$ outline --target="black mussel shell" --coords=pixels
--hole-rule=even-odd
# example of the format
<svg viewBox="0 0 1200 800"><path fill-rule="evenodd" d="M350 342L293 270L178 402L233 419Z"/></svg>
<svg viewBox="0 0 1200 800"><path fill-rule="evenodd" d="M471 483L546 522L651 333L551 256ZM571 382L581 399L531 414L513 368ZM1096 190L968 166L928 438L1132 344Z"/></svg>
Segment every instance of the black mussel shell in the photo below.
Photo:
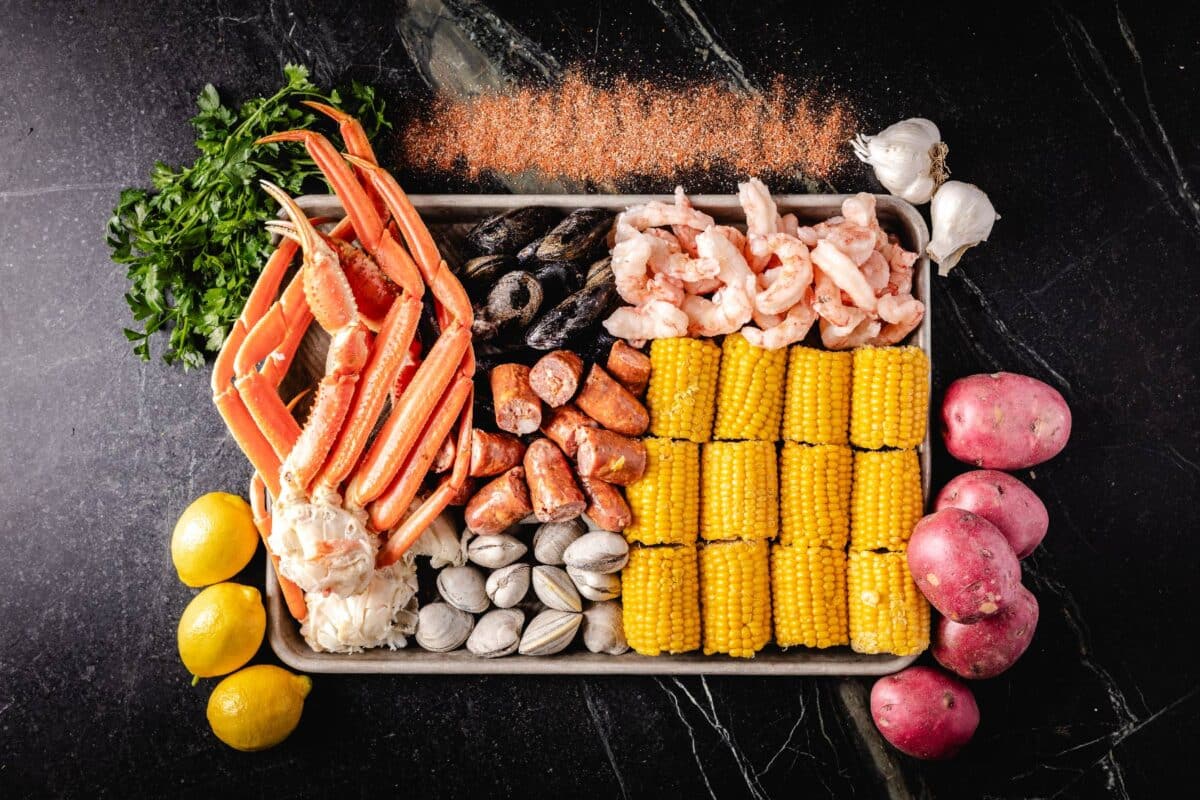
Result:
<svg viewBox="0 0 1200 800"><path fill-rule="evenodd" d="M619 299L613 284L603 283L579 290L545 313L527 331L525 341L528 346L537 350L551 350L564 347L568 340L596 326L616 305Z"/></svg>
<svg viewBox="0 0 1200 800"><path fill-rule="evenodd" d="M517 270L507 273L500 278L488 294L485 313L491 319L501 324L512 324L523 330L527 327L542 306L543 300L543 291L538 279L531 273Z"/></svg>
<svg viewBox="0 0 1200 800"><path fill-rule="evenodd" d="M534 240L521 249L516 255L516 262L522 267L527 268L531 268L538 263L537 251L545 237L543 236Z"/></svg>
<svg viewBox="0 0 1200 800"><path fill-rule="evenodd" d="M561 212L554 208L541 206L528 206L514 209L485 218L467 233L466 241L476 254L515 254L528 244L542 235L561 218Z"/></svg>
<svg viewBox="0 0 1200 800"><path fill-rule="evenodd" d="M538 260L547 262L554 261L582 261L594 255L604 246L606 236L611 227L615 214L610 210L585 206L572 212L547 233L537 251Z"/></svg>
<svg viewBox="0 0 1200 800"><path fill-rule="evenodd" d="M560 302L569 295L582 288L584 273L581 267L571 262L551 262L537 267L533 274L542 286L543 294L543 307L549 307Z"/></svg>
<svg viewBox="0 0 1200 800"><path fill-rule="evenodd" d="M589 361L602 365L606 365L610 351L617 338L610 334L601 326L589 336L578 342L579 354Z"/></svg>
<svg viewBox="0 0 1200 800"><path fill-rule="evenodd" d="M510 255L498 254L474 257L464 265L460 275L463 284L472 300L478 300L485 297L494 285L499 277L515 268L515 263Z"/></svg>
<svg viewBox="0 0 1200 800"><path fill-rule="evenodd" d="M587 270L585 279L584 286L592 286L607 283L614 283L614 278L611 266L612 261L611 256L605 256L590 265Z"/></svg>

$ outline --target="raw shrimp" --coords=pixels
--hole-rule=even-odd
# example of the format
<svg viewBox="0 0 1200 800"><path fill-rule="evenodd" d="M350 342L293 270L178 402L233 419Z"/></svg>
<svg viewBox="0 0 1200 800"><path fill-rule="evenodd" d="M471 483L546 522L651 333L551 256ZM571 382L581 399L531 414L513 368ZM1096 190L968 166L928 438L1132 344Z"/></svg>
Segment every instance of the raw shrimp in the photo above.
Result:
<svg viewBox="0 0 1200 800"><path fill-rule="evenodd" d="M753 327L742 328L742 334L750 344L770 350L780 349L805 338L817 317L809 302L802 301L792 307L780 323L764 330Z"/></svg>
<svg viewBox="0 0 1200 800"><path fill-rule="evenodd" d="M884 291L888 288L890 270L886 259L879 251L873 251L861 267L862 274L877 295Z"/></svg>
<svg viewBox="0 0 1200 800"><path fill-rule="evenodd" d="M638 305L650 300L664 300L678 306L685 295L683 288L667 275L650 276L649 263L654 254L656 243L666 249L666 245L661 239L641 233L618 221L617 244L613 247L611 266L618 294L627 302Z"/></svg>
<svg viewBox="0 0 1200 800"><path fill-rule="evenodd" d="M770 253L767 249L766 242L767 237L778 232L778 222L779 218L776 207L766 186L757 178L752 178L748 181L738 184L740 202L745 213L747 224L747 240L745 252L747 261L752 271L759 272L765 267L770 258Z"/></svg>
<svg viewBox="0 0 1200 800"><path fill-rule="evenodd" d="M824 239L811 252L812 262L840 288L848 294L856 307L868 312L874 312L876 304L876 298L874 292L852 259L840 249L829 241Z"/></svg>
<svg viewBox="0 0 1200 800"><path fill-rule="evenodd" d="M633 341L643 341L649 339L678 337L687 335L689 319L687 315L678 307L668 302L660 300L651 300L640 307L629 306L618 308L603 323L604 327L612 336Z"/></svg>
<svg viewBox="0 0 1200 800"><path fill-rule="evenodd" d="M677 238L684 252L693 257L698 257L696 246L696 236L703 230L684 225L674 225L671 229ZM682 186L676 186L675 191L675 205L680 208L692 209L693 207Z"/></svg>
<svg viewBox="0 0 1200 800"><path fill-rule="evenodd" d="M878 308L879 317L887 323L871 340L871 344L882 346L897 344L919 325L924 316L925 308L922 302L907 294L895 296L886 293L879 301Z"/></svg>
<svg viewBox="0 0 1200 800"><path fill-rule="evenodd" d="M852 325L836 326L824 319L820 320L820 331L822 342L828 349L835 350L849 349L865 344L878 334L881 328L881 324L878 320L863 316Z"/></svg>
<svg viewBox="0 0 1200 800"><path fill-rule="evenodd" d="M784 313L802 298L813 282L813 271L808 248L797 238L784 234L776 233L767 239L768 251L780 259L781 265L778 272L773 275L768 288L755 296L755 307L762 312L768 314Z"/></svg>

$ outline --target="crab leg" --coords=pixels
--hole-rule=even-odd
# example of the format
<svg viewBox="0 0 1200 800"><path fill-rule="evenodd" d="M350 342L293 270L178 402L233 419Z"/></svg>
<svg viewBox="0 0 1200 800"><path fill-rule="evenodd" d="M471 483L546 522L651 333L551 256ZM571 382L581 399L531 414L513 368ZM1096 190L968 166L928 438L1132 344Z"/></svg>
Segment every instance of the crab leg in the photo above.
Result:
<svg viewBox="0 0 1200 800"><path fill-rule="evenodd" d="M296 620L303 621L307 615L307 605L303 590L293 582L282 574L279 568L279 559L266 544L272 532L272 518L267 506L266 488L261 474L255 471L250 484L250 497L254 523L258 531L273 565L276 577L284 597L288 610Z"/></svg>

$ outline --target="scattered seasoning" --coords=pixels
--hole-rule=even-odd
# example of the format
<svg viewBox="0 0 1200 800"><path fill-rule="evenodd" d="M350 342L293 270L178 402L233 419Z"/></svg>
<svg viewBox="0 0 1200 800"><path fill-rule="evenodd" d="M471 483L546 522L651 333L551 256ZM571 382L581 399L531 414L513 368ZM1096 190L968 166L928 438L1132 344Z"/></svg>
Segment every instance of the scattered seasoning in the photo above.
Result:
<svg viewBox="0 0 1200 800"><path fill-rule="evenodd" d="M610 181L632 176L671 177L685 170L724 167L744 175L798 170L813 178L827 178L849 155L847 143L855 129L853 116L844 101L798 92L779 76L765 93L745 93L714 82L675 88L620 78L602 87L573 70L557 86L524 88L466 98L437 98L426 116L410 123L401 137L404 159L413 167L465 172L472 180L485 173L514 175L529 171L577 181Z"/></svg>

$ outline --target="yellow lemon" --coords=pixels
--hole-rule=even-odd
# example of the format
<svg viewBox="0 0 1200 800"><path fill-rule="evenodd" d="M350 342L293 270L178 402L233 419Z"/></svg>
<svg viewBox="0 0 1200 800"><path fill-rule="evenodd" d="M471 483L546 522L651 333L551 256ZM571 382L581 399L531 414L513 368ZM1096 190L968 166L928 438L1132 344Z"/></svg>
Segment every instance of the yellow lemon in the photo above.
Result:
<svg viewBox="0 0 1200 800"><path fill-rule="evenodd" d="M233 583L220 583L202 590L187 606L180 620L177 633L179 653L186 668L196 677L212 677L226 674L241 667L254 656L261 644L264 635L266 620L260 593L256 588Z"/></svg>
<svg viewBox="0 0 1200 800"><path fill-rule="evenodd" d="M250 507L243 498L228 493L214 492L203 495L186 508L174 528L171 545L172 559L180 580L188 586L201 587L227 580L235 575L249 563L257 547L258 537Z"/></svg>
<svg viewBox="0 0 1200 800"><path fill-rule="evenodd" d="M224 743L238 750L247 751L263 750L277 745L289 736L299 723L304 701L311 689L311 679L272 665L255 665L224 678L213 691L207 707L207 716L214 734Z"/></svg>

